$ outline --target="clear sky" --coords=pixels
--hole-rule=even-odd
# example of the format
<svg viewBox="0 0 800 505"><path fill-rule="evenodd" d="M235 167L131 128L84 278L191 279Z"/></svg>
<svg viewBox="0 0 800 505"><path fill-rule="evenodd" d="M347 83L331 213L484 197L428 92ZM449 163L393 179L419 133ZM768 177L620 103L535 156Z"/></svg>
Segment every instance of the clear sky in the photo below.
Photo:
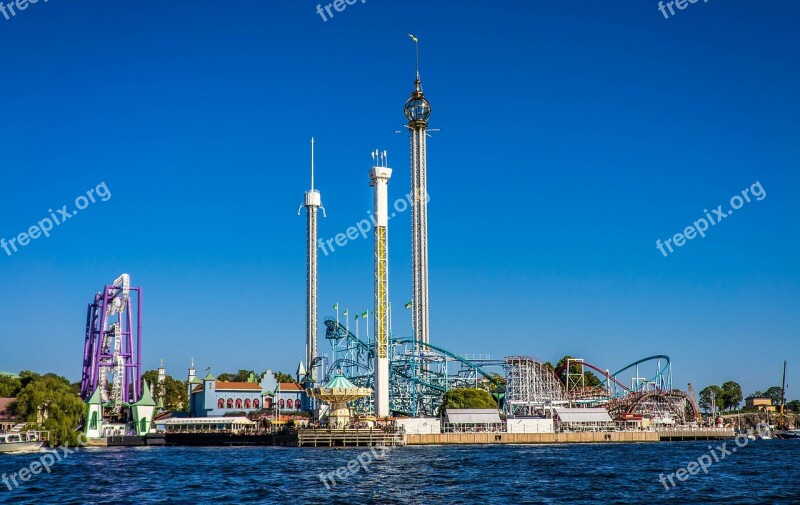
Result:
<svg viewBox="0 0 800 505"><path fill-rule="evenodd" d="M320 221L320 237L330 238L365 217L372 204L368 176L372 149L387 149L394 174L389 187L391 201L409 192L409 159L402 107L412 89L414 73L413 33L420 38L423 86L433 108L428 158L431 341L457 353L523 354L553 361L568 353L613 370L652 353L672 356L676 386L740 381L746 394L779 383L783 359L789 360L790 380L800 377L800 198L799 4L794 0L698 2L666 19L653 0L497 2L365 0L324 21L310 0L175 1L165 2L41 0L7 20L0 16L0 237L9 240L104 181L112 197L99 201L10 256L0 249L0 370L52 371L79 379L86 307L94 293L125 271L145 290L144 359L147 370L163 358L170 374L183 378L193 355L200 370L277 369L293 372L305 349L305 219L296 214L309 183L309 138L317 137L317 179L328 218ZM372 239L359 239L320 259L319 315L331 315L334 302L354 313L372 308ZM390 222L390 268L395 334L410 334L410 314L400 309L410 298L410 217L407 211ZM766 193L665 257L656 247L656 239L665 241L757 181Z"/></svg>

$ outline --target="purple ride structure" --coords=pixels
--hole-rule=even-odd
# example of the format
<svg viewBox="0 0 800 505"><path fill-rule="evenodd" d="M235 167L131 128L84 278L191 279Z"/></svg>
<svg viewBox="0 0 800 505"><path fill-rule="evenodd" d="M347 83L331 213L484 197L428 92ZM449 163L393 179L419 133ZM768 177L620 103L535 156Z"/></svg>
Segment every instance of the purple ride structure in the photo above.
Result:
<svg viewBox="0 0 800 505"><path fill-rule="evenodd" d="M81 388L81 398L87 402L98 390L103 406L110 408L112 416L119 417L123 408L139 400L142 396L141 381L142 309L142 288L130 286L130 275L123 274L111 284L104 287L102 292L96 294L92 303L88 304Z"/></svg>

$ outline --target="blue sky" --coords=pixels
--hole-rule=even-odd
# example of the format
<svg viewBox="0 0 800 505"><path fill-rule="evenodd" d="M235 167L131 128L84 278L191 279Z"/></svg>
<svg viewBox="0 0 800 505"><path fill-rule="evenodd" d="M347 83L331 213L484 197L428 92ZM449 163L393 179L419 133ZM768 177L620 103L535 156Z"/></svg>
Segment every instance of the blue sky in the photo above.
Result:
<svg viewBox="0 0 800 505"><path fill-rule="evenodd" d="M423 86L433 108L431 126L443 129L429 141L431 341L456 353L528 354L554 361L569 353L611 370L653 353L672 356L676 386L740 381L746 393L779 383L783 359L790 360L789 384L800 372L800 241L798 235L800 36L795 25L800 6L791 0L698 2L666 20L651 0L530 2L360 1L324 23L311 1L157 2L51 0L32 5L9 20L0 17L0 76L4 85L0 123L0 237L10 239L104 181L112 199L96 203L10 257L0 250L0 369L52 371L79 379L86 307L95 292L125 271L145 290L144 361L148 370L164 358L169 372L183 378L191 356L217 373L241 368L294 370L304 351L305 220L296 213L308 184L308 138L317 138L317 181L328 215L320 224L320 237L330 238L365 217L372 204L368 178L372 149L386 149L395 172L389 188L392 201L409 191L408 146L402 107L412 89L414 58L409 32L420 37ZM372 309L372 240L357 240L320 261L320 314L328 315L334 302L352 312ZM654 243L671 237L758 180L767 193L665 258ZM390 222L390 296L396 309L410 299L409 212ZM394 333L410 334L409 313L395 310Z"/></svg>

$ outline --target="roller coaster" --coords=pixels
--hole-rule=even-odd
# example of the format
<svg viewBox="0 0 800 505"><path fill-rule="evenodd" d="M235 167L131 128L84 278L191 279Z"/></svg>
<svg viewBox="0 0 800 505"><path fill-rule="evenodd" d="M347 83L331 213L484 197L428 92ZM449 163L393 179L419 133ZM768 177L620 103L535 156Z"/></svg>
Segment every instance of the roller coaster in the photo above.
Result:
<svg viewBox="0 0 800 505"><path fill-rule="evenodd" d="M390 410L396 414L415 417L437 415L444 393L452 389L471 387L490 390L502 388L503 384L497 377L502 375L503 360L493 360L487 355L466 356L456 354L436 346L409 338L390 338L389 354L390 364ZM360 387L373 387L375 348L374 342L364 342L334 318L329 317L325 319L326 339L330 342L333 358L325 373L326 379L334 372L341 371L351 382ZM356 411L371 412L373 408L371 396L354 403Z"/></svg>
<svg viewBox="0 0 800 505"><path fill-rule="evenodd" d="M93 302L88 304L81 385L81 398L86 402L98 389L103 404L110 408L113 415L119 416L123 407L131 404L139 399L141 394L142 290L137 287L131 287L129 275L123 274L94 296Z"/></svg>
<svg viewBox="0 0 800 505"><path fill-rule="evenodd" d="M580 406L606 407L613 418L628 419L638 416L646 417L658 424L684 424L697 420L697 407L686 393L673 387L671 361L667 355L654 355L636 361L612 373L582 359L569 359L553 372L564 387L567 403ZM585 381L587 369L599 379L599 384L587 386Z"/></svg>
<svg viewBox="0 0 800 505"><path fill-rule="evenodd" d="M494 360L488 355L459 355L434 345L409 338L391 338L389 351L390 367L390 409L395 415L436 416L445 391L469 387L504 392L502 404L507 416L552 415L550 408L561 406L605 407L615 419L646 417L659 424L683 424L696 420L697 410L687 394L673 387L671 361L667 355L656 355L638 360L621 368L614 373L581 359L570 359L556 369L536 358L523 356L507 357L503 360ZM325 321L327 339L334 354L325 373L326 380L333 373L340 371L358 387L373 387L375 349L374 342L362 340L334 318L328 317ZM352 405L359 412L371 412L373 399L371 395ZM587 372L598 378L587 383Z"/></svg>

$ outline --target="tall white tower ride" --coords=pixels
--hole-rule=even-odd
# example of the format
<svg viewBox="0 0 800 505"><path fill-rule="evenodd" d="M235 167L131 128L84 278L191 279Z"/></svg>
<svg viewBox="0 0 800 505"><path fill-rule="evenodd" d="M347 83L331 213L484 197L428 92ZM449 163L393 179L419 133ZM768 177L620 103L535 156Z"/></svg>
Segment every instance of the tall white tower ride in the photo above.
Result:
<svg viewBox="0 0 800 505"><path fill-rule="evenodd" d="M412 214L411 221L413 287L412 326L414 339L426 343L430 343L429 330L428 270L427 209L426 161L427 157L426 147L427 123L431 113L431 106L424 96L422 89L419 71L418 40L412 34L412 38L417 46L417 66L415 88L405 106L405 115L408 122L407 127L410 132Z"/></svg>
<svg viewBox="0 0 800 505"><path fill-rule="evenodd" d="M323 215L326 214L322 206L320 192L314 189L314 137L311 141L311 189L305 193L304 206L307 211L307 316L305 365L307 370L307 379L312 382L316 381L315 367L313 362L317 355L317 265L318 209L322 207Z"/></svg>
<svg viewBox="0 0 800 505"><path fill-rule="evenodd" d="M376 164L370 171L370 186L374 188L373 198L375 222L374 233L374 294L375 298L374 319L374 332L376 344L376 353L374 369L374 399L375 413L377 417L389 417L389 361L388 357L389 341L389 310L388 277L388 183L393 170L389 168L386 152L381 153L377 150L372 154Z"/></svg>

